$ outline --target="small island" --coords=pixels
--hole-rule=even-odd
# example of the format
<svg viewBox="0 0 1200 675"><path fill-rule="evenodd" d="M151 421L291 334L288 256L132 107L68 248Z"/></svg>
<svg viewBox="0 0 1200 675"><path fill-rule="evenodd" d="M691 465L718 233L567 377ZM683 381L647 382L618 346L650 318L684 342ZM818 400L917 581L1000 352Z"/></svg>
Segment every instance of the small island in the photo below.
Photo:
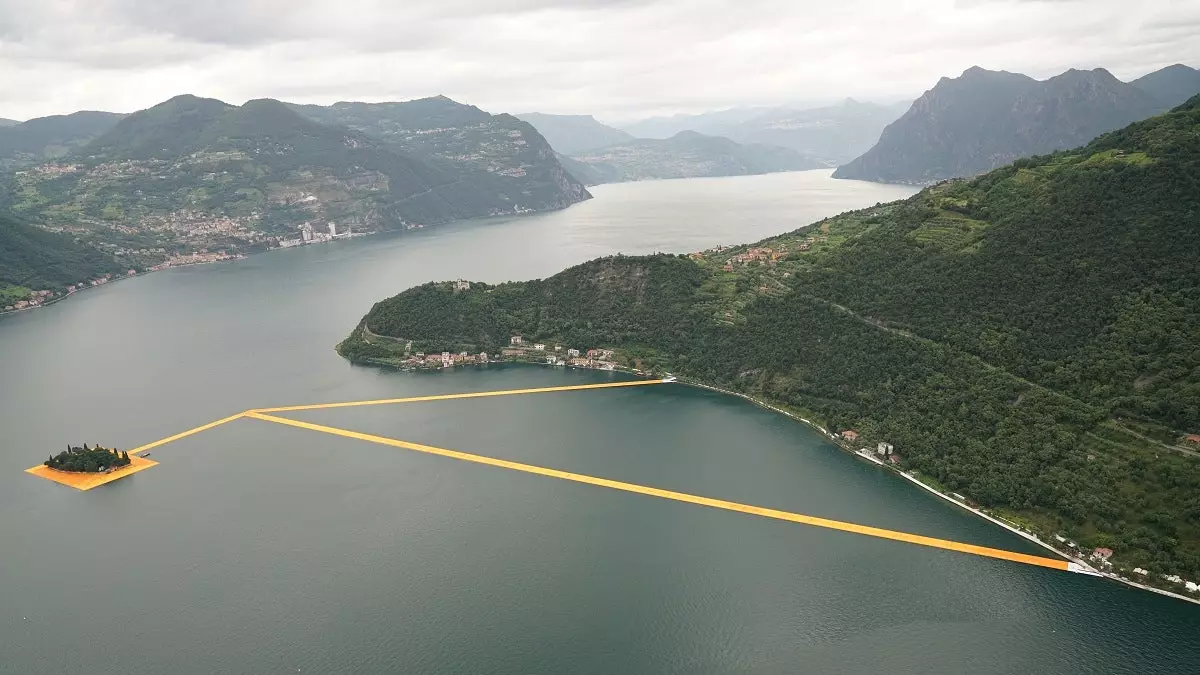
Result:
<svg viewBox="0 0 1200 675"><path fill-rule="evenodd" d="M120 452L114 448L110 449L98 445L90 449L86 443L81 447L70 447L56 455L52 455L43 463L47 467L61 471L85 473L102 473L111 471L118 468L130 465L131 461L127 451Z"/></svg>

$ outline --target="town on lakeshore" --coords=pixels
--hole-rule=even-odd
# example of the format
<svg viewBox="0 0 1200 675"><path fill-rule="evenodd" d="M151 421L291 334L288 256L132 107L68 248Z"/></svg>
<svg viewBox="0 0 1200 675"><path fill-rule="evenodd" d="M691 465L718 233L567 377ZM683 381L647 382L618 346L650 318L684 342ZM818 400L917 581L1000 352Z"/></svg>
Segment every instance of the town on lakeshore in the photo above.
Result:
<svg viewBox="0 0 1200 675"><path fill-rule="evenodd" d="M490 356L486 351L474 354L465 351L456 353L445 351L438 353L412 352L410 342L406 342L404 355L392 364L407 369L439 369L465 365L482 365L501 362L518 362L609 371L621 371L641 375L646 374L641 369L623 368L614 361L615 350L595 348L583 350L558 344L526 343L523 336L515 335L510 338L510 346ZM468 283L461 281L455 283L462 284Z"/></svg>
<svg viewBox="0 0 1200 675"><path fill-rule="evenodd" d="M247 254L237 250L221 249L213 250L205 246L183 251L159 247L133 248L96 244L117 259L138 265L119 273L107 273L60 287L35 289L0 285L0 314L37 308L66 298L80 291L100 286L122 279L171 268L214 263L245 258ZM293 238L272 236L261 233L255 236L242 232L238 221L225 217L213 217L183 211L166 217L163 227L182 232L192 237L212 237L237 233L246 234L247 240L260 246L260 250L284 249L365 236L374 232L355 232L352 225L341 226L331 221L322 226L315 226L310 222L304 222L298 228L298 236ZM71 233L70 228L59 228L55 231Z"/></svg>

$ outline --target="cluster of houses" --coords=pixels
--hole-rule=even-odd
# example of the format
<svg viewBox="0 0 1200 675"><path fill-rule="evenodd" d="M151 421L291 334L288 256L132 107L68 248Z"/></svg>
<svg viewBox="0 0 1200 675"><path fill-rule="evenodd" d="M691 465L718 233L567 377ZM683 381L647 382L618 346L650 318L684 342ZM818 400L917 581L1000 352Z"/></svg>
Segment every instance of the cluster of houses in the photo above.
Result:
<svg viewBox="0 0 1200 675"><path fill-rule="evenodd" d="M1106 547L1098 547L1087 557L1099 567L1111 571L1112 565L1110 559L1113 554L1113 550ZM1188 593L1200 593L1200 584L1185 579L1177 575L1161 575L1163 580L1172 583L1182 585ZM1142 577L1147 577L1151 574L1149 570L1136 566L1131 572ZM1055 535L1057 540L1073 548L1077 548L1076 544L1068 541L1059 535Z"/></svg>
<svg viewBox="0 0 1200 675"><path fill-rule="evenodd" d="M541 343L527 345L522 336L511 336L509 345L493 358L500 359L505 357L536 362L542 362L555 366L567 366L605 370L615 370L614 351L606 349L590 349L585 352L574 348L564 349L560 344L551 347ZM438 353L417 352L404 360L407 366L415 368L448 368L460 365L488 364L494 360L485 352L474 354L463 351L456 353L446 351ZM466 285L467 281L457 282Z"/></svg>
<svg viewBox="0 0 1200 675"><path fill-rule="evenodd" d="M748 264L752 262L765 263L771 264L783 257L787 256L787 251L786 246L781 246L779 252L770 247L757 247L751 248L744 252L733 256L727 259L723 268L726 272L731 272L736 264Z"/></svg>
<svg viewBox="0 0 1200 675"><path fill-rule="evenodd" d="M38 307L60 296L60 292L42 289L31 292L28 298L3 307L0 311L16 311ZM87 281L83 281L67 286L61 295L69 295L89 287L94 287L106 284L115 279L114 275L110 273ZM137 274L136 270L130 269L122 276L133 276Z"/></svg>
<svg viewBox="0 0 1200 675"><path fill-rule="evenodd" d="M351 225L340 229L335 222L330 222L321 230L315 229L311 223L305 222L299 228L300 237L289 239L278 239L278 248L288 248L331 241L337 239L349 238L355 236ZM322 230L327 229L328 233Z"/></svg>
<svg viewBox="0 0 1200 675"><path fill-rule="evenodd" d="M489 358L486 352L481 352L477 355L466 352L453 353L447 352L425 354L424 352L417 352L406 362L412 366L419 367L448 368L457 365L464 365L485 364L489 363Z"/></svg>
<svg viewBox="0 0 1200 675"><path fill-rule="evenodd" d="M558 366L567 366L614 371L616 366L613 360L615 354L613 350L603 349L589 349L585 352L575 348L568 348L564 351L562 345L555 345L551 348L541 343L526 345L523 336L515 335L510 338L510 346L502 350L502 356L544 361L547 365Z"/></svg>
<svg viewBox="0 0 1200 675"><path fill-rule="evenodd" d="M191 254L176 254L172 255L162 262L149 268L150 272L173 267L211 263L227 260L244 258L245 254L231 253L224 251L210 252L205 249Z"/></svg>

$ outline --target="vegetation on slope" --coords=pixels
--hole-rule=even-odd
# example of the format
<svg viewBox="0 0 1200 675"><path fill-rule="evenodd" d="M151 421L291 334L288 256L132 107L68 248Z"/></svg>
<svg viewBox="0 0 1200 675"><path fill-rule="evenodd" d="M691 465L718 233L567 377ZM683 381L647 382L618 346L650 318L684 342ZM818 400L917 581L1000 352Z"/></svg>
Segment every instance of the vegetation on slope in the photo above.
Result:
<svg viewBox="0 0 1200 675"><path fill-rule="evenodd" d="M70 236L46 231L21 222L7 215L0 214L0 307L27 296L29 290L58 289L77 282L121 271L119 263L107 254L75 241Z"/></svg>
<svg viewBox="0 0 1200 675"><path fill-rule="evenodd" d="M364 332L413 341L414 350L495 350L513 335L580 348L610 347L629 364L679 373L806 411L833 429L856 428L865 440L893 442L905 467L1030 525L1045 534L1061 533L1085 546L1112 547L1119 565L1200 578L1200 460L1181 445L1184 433L1200 431L1200 207L1200 97L1167 114L1101 137L1082 149L1024 160L971 181L947 182L900 202L849 213L753 246L690 256L613 257L590 262L544 280L456 290L450 284L426 284L377 304L339 350L354 361L387 361L396 346L364 339Z"/></svg>

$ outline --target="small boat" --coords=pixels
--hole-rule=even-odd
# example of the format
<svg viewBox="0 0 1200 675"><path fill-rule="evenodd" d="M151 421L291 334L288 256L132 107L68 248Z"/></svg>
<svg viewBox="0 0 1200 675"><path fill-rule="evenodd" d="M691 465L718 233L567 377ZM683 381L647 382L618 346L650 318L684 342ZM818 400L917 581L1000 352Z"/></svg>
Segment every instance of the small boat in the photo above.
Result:
<svg viewBox="0 0 1200 675"><path fill-rule="evenodd" d="M148 457L152 454L150 452L146 452L141 455L143 457Z"/></svg>
<svg viewBox="0 0 1200 675"><path fill-rule="evenodd" d="M668 375L662 379L663 384L664 383L670 383L677 382L677 378L674 376Z"/></svg>

